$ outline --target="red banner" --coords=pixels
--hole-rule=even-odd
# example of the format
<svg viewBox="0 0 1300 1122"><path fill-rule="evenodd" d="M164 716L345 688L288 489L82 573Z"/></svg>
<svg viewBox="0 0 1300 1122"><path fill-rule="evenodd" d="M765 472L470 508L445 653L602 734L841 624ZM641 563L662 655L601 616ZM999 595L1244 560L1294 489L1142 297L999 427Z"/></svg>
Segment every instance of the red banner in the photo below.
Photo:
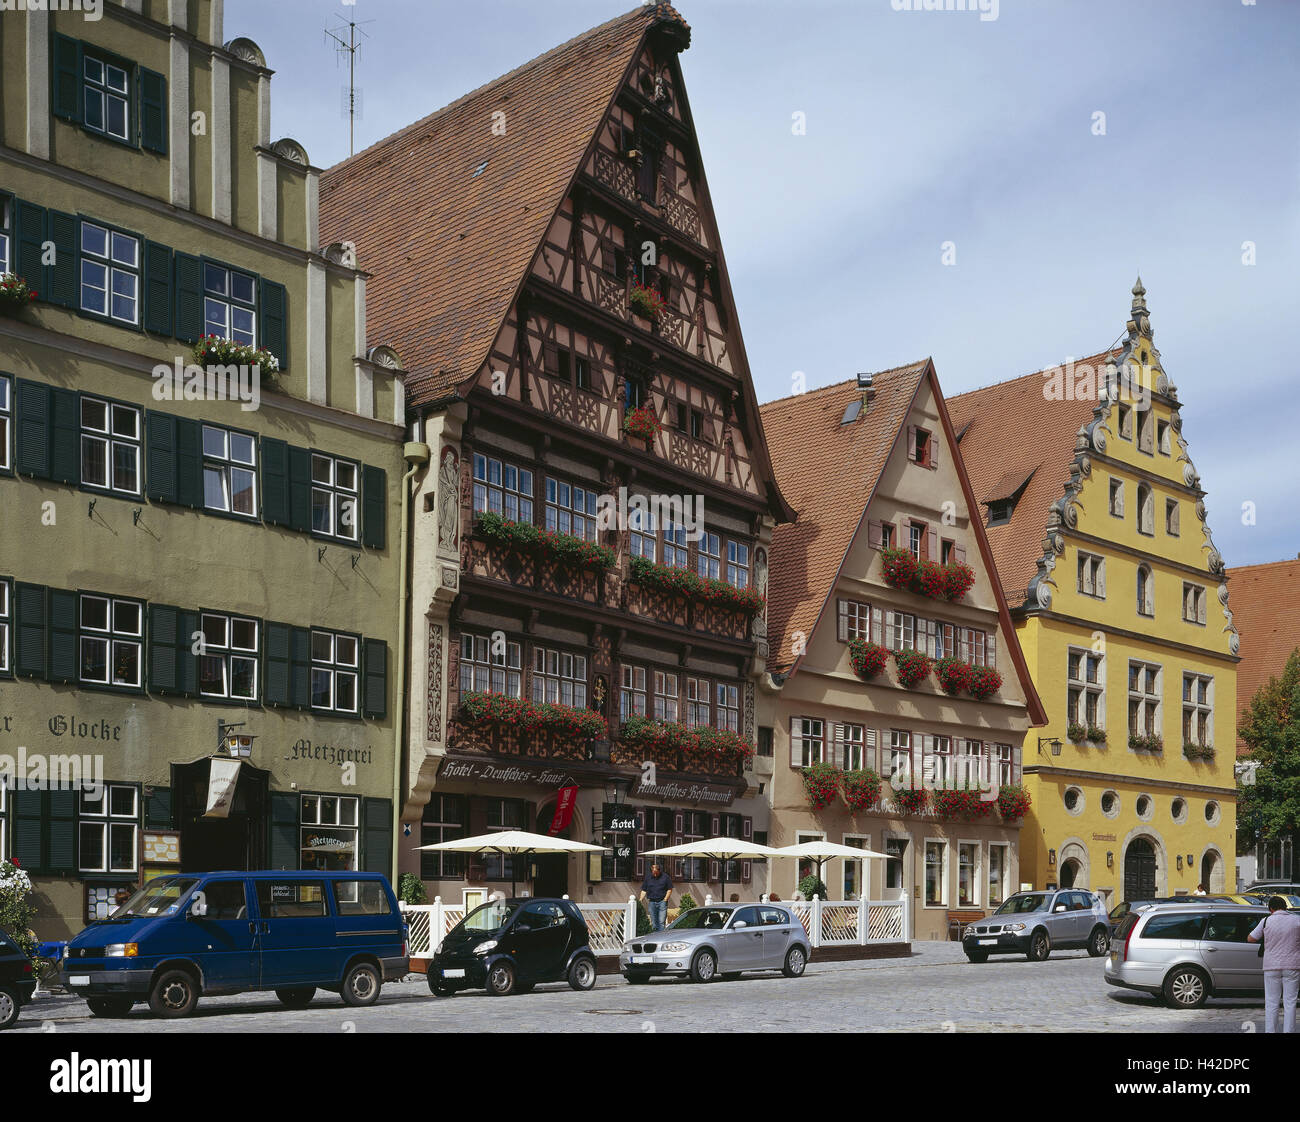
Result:
<svg viewBox="0 0 1300 1122"><path fill-rule="evenodd" d="M579 788L575 786L559 788L556 806L552 822L547 832L551 836L557 836L567 829L571 822Z"/></svg>

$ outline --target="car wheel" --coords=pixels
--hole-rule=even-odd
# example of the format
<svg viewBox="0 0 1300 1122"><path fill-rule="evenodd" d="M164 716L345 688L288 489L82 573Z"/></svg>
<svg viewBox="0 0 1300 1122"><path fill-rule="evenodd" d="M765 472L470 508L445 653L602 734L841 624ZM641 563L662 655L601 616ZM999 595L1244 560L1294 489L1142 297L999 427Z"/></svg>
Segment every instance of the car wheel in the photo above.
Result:
<svg viewBox="0 0 1300 1122"><path fill-rule="evenodd" d="M503 960L497 962L489 969L486 986L488 993L494 996L509 996L516 992L516 981L515 970L510 962Z"/></svg>
<svg viewBox="0 0 1300 1122"><path fill-rule="evenodd" d="M594 988L596 979L596 963L591 959L584 956L574 960L569 968L567 979L571 988L577 991L586 991Z"/></svg>
<svg viewBox="0 0 1300 1122"><path fill-rule="evenodd" d="M281 988L274 991L277 998L285 1006L292 1009L302 1009L308 1007L316 992L316 986Z"/></svg>
<svg viewBox="0 0 1300 1122"><path fill-rule="evenodd" d="M350 968L344 978L340 993L345 1004L355 1007L364 1007L374 1005L379 999L382 981L379 971L372 963L360 962Z"/></svg>
<svg viewBox="0 0 1300 1122"><path fill-rule="evenodd" d="M92 997L86 998L90 1013L96 1017L117 1018L127 1016L135 1003L130 997L110 996L104 997Z"/></svg>
<svg viewBox="0 0 1300 1122"><path fill-rule="evenodd" d="M1051 941L1046 931L1040 929L1034 932L1031 937L1027 958L1031 961L1043 961L1047 959L1051 950Z"/></svg>
<svg viewBox="0 0 1300 1122"><path fill-rule="evenodd" d="M970 951L966 952L966 956L971 963L980 964L987 962L988 956L987 952Z"/></svg>
<svg viewBox="0 0 1300 1122"><path fill-rule="evenodd" d="M645 984L649 983L649 976L645 974L628 972L624 974L625 979L627 983L632 985Z"/></svg>
<svg viewBox="0 0 1300 1122"><path fill-rule="evenodd" d="M1187 1009L1200 1008L1208 997L1208 987L1206 979L1202 972L1193 967L1183 966L1175 969L1166 978L1163 989L1163 995L1167 1004L1174 1008Z"/></svg>
<svg viewBox="0 0 1300 1122"><path fill-rule="evenodd" d="M1092 933L1088 945L1088 952L1091 957L1103 957L1109 949L1109 935L1106 927L1098 926Z"/></svg>
<svg viewBox="0 0 1300 1122"><path fill-rule="evenodd" d="M15 990L8 987L0 986L0 1030L9 1028L17 1021L20 1010L20 1001Z"/></svg>
<svg viewBox="0 0 1300 1122"><path fill-rule="evenodd" d="M432 994L438 997L450 997L454 995L456 991L454 987L448 985L437 977L435 973L430 972L427 976L428 988Z"/></svg>
<svg viewBox="0 0 1300 1122"><path fill-rule="evenodd" d="M785 977L794 978L802 976L807 964L807 954L802 946L794 946L788 950L782 970Z"/></svg>
<svg viewBox="0 0 1300 1122"><path fill-rule="evenodd" d="M155 1015L166 1018L179 1018L193 1014L199 995L199 987L193 975L183 970L171 970L160 975L151 989L148 1001L150 1009Z"/></svg>
<svg viewBox="0 0 1300 1122"><path fill-rule="evenodd" d="M709 983L717 978L717 959L713 952L707 949L703 949L697 953L692 961L690 969L690 975L693 981L699 983Z"/></svg>

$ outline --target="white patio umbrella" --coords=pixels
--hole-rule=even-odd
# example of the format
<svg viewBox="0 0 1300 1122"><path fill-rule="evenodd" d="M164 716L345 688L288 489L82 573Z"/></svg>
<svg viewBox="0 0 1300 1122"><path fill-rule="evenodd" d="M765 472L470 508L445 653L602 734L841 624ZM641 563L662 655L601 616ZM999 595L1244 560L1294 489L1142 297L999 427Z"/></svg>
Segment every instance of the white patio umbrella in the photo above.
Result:
<svg viewBox="0 0 1300 1122"><path fill-rule="evenodd" d="M861 849L824 840L815 840L776 849L777 855L783 857L811 859L817 864L817 879L824 882L821 871L825 861L835 858L857 859L870 858L888 858L887 854L863 848Z"/></svg>
<svg viewBox="0 0 1300 1122"><path fill-rule="evenodd" d="M741 858L780 856L780 850L735 838L717 837L709 839L646 851L646 856L666 856L691 857L715 859L721 861L722 881L722 894L724 902L726 897L726 861Z"/></svg>
<svg viewBox="0 0 1300 1122"><path fill-rule="evenodd" d="M547 853L605 852L610 848L547 835L543 835L517 830L507 830L498 832L417 847L417 850L475 853L494 853L504 855L525 855ZM512 863L512 898L515 894L514 867Z"/></svg>

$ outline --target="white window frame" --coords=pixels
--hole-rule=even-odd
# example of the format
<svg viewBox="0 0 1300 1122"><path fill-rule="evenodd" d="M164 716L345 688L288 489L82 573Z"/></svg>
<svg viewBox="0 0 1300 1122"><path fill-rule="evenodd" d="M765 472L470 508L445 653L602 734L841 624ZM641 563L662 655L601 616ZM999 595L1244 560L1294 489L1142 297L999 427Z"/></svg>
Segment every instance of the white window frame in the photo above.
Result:
<svg viewBox="0 0 1300 1122"><path fill-rule="evenodd" d="M986 863L985 898L987 902L987 907L994 908L1001 905L1007 897L1008 884L1010 879L1010 865L1011 847L1009 843L989 841L988 846L988 859ZM999 898L995 903L994 898L992 876L994 863L993 858L993 850L998 850L1002 851L1001 874L1001 890Z"/></svg>
<svg viewBox="0 0 1300 1122"><path fill-rule="evenodd" d="M710 727L712 723L712 703L711 684L708 679L689 676L683 682L684 692L683 723L688 727Z"/></svg>
<svg viewBox="0 0 1300 1122"><path fill-rule="evenodd" d="M682 710L682 699L678 675L672 672L657 670L653 671L653 682L654 686L651 705L655 721L678 723Z"/></svg>
<svg viewBox="0 0 1300 1122"><path fill-rule="evenodd" d="M533 650L531 684L532 700L537 703L563 704L574 708L585 709L587 705L587 656L555 648L536 646Z"/></svg>
<svg viewBox="0 0 1300 1122"><path fill-rule="evenodd" d="M867 768L865 726L857 723L841 723L839 727L841 748L842 770L847 771Z"/></svg>
<svg viewBox="0 0 1300 1122"><path fill-rule="evenodd" d="M727 560L726 567L726 581L734 587L742 589L749 587L750 567L750 548L747 543L735 540L728 539L726 545Z"/></svg>
<svg viewBox="0 0 1300 1122"><path fill-rule="evenodd" d="M826 841L827 837L825 831L808 830L796 830L794 844L798 845L810 842ZM798 891L798 885L803 878L800 873L800 865L802 860L812 860L809 858L795 859L793 866L793 883L792 894ZM810 875L806 872L803 876ZM812 873L816 871L814 866Z"/></svg>
<svg viewBox="0 0 1300 1122"><path fill-rule="evenodd" d="M358 462L321 453L311 452L312 534L356 542L358 534L359 488L361 469ZM318 503L322 504L327 517L324 527L317 525ZM350 487L345 480L349 472L353 481Z"/></svg>
<svg viewBox="0 0 1300 1122"><path fill-rule="evenodd" d="M1089 727L1105 728L1105 657L1087 648L1072 646L1067 648L1067 720ZM1088 666L1091 659L1097 660L1096 681L1088 679ZM1088 721L1089 702L1095 697L1096 721ZM1077 657L1079 661L1079 676L1075 676L1071 662Z"/></svg>
<svg viewBox="0 0 1300 1122"><path fill-rule="evenodd" d="M303 855L309 851L306 845L309 830L321 828L340 833L349 833L352 837L351 864L349 868L328 871L348 872L360 869L360 797L315 793L303 793L300 798L299 811L299 862L303 865ZM324 814L325 800L335 800L335 813L332 819L327 820ZM350 807L350 813L344 813Z"/></svg>
<svg viewBox="0 0 1300 1122"><path fill-rule="evenodd" d="M109 321L135 326L139 326L142 279L141 239L103 224L82 220L79 231L79 258L78 307L86 313ZM133 314L130 318L116 313L113 299L116 294L132 303ZM87 247L87 231L96 231L104 236L104 251ZM87 303L86 292L103 293L103 310ZM130 259L119 255L119 247L124 253L129 245L134 251Z"/></svg>
<svg viewBox="0 0 1300 1122"><path fill-rule="evenodd" d="M1204 626L1207 612L1207 595L1205 586L1190 582L1183 582L1182 619L1186 622Z"/></svg>
<svg viewBox="0 0 1300 1122"><path fill-rule="evenodd" d="M932 910L948 908L949 888L950 841L944 838L926 837L923 841L923 866L922 907ZM932 902L926 897L929 882L930 860L930 848L932 844L942 847L941 875L939 880L941 891L940 901Z"/></svg>
<svg viewBox="0 0 1300 1122"><path fill-rule="evenodd" d="M310 667L309 696L312 710L358 716L360 709L360 667L361 639L353 634L313 628L310 633ZM350 707L340 703L340 683L350 682L353 703ZM318 682L329 682L328 704L317 704L316 697ZM352 658L349 662L340 650L350 645L352 650Z"/></svg>
<svg viewBox="0 0 1300 1122"><path fill-rule="evenodd" d="M826 722L821 718L798 717L799 729L798 737L800 746L799 755L802 762L799 766L808 767L826 761Z"/></svg>
<svg viewBox="0 0 1300 1122"><path fill-rule="evenodd" d="M0 374L0 471L9 472L13 466L11 453L12 439L11 441L13 410L13 386L11 378L7 375Z"/></svg>
<svg viewBox="0 0 1300 1122"><path fill-rule="evenodd" d="M1129 703L1128 731L1148 735L1162 733L1162 713L1163 667L1159 664L1149 663L1143 660L1130 659L1128 663L1128 677L1126 681ZM1142 668L1141 689L1135 691L1132 686L1132 672L1134 667ZM1156 676L1154 689L1151 693L1145 689L1146 673L1155 670ZM1134 721L1132 707L1135 702L1139 704L1138 714L1139 720ZM1154 703L1154 716L1148 718L1147 713L1148 707Z"/></svg>
<svg viewBox="0 0 1300 1122"><path fill-rule="evenodd" d="M1105 599L1105 558L1079 549L1077 564L1077 590L1080 594L1099 599ZM1101 592L1097 591L1100 586Z"/></svg>
<svg viewBox="0 0 1300 1122"><path fill-rule="evenodd" d="M838 602L838 637L841 642L847 642L856 639L871 640L872 607L868 602L841 598Z"/></svg>
<svg viewBox="0 0 1300 1122"><path fill-rule="evenodd" d="M144 665L144 623L145 607L142 601L93 593L81 593L78 598L78 679L83 684L122 689L139 689L143 687ZM105 679L88 678L84 673L86 664L85 652L89 643L104 644ZM123 647L134 647L137 672L134 681L119 680L116 670L118 650ZM86 623L86 606L91 602L105 604L106 627L100 628ZM134 631L118 625L118 608L133 611L139 621Z"/></svg>
<svg viewBox="0 0 1300 1122"><path fill-rule="evenodd" d="M652 562L656 561L657 542L656 531L656 517L653 511L634 506L629 511L628 519L629 531L629 555L638 556ZM682 532L684 539L684 528Z"/></svg>
<svg viewBox="0 0 1300 1122"><path fill-rule="evenodd" d="M499 644L502 649L497 650L492 635L486 636L464 631L461 635L461 650L459 666L459 691L461 696L471 692L500 693L508 697L523 698L522 648L518 641L506 640Z"/></svg>
<svg viewBox="0 0 1300 1122"><path fill-rule="evenodd" d="M715 681L715 719L717 728L740 733L740 722L739 687L734 684L721 681Z"/></svg>
<svg viewBox="0 0 1300 1122"><path fill-rule="evenodd" d="M133 121L131 90L134 75L131 71L97 52L86 51L83 57L79 82L82 104L82 120L88 130L126 143L132 143L131 132ZM118 132L110 127L109 113L110 103L121 103L122 131ZM91 99L98 99L100 125L92 124ZM92 71L91 66L98 67L98 77ZM120 84L114 80L114 74L121 76Z"/></svg>
<svg viewBox="0 0 1300 1122"><path fill-rule="evenodd" d="M888 776L891 777L900 770L900 764L905 764L909 780L913 780L913 734L908 730L894 728L890 730L890 744L888 750L890 754Z"/></svg>
<svg viewBox="0 0 1300 1122"><path fill-rule="evenodd" d="M203 635L199 664L198 687L201 696L255 703L259 697L260 684L258 672L261 634L259 621L251 617L204 611L200 613L200 629ZM221 670L221 690L217 692L204 688L203 662L208 659L219 662ZM233 693L236 664L251 666L253 687L251 694ZM235 643L236 624L253 627L252 647Z"/></svg>
<svg viewBox="0 0 1300 1122"><path fill-rule="evenodd" d="M549 476L545 479L544 498L544 524L546 530L570 535L591 542L597 541L597 495L595 491Z"/></svg>
<svg viewBox="0 0 1300 1122"><path fill-rule="evenodd" d="M482 453L473 453L472 513L495 513L510 521L532 523L534 519L534 487L535 479L533 471Z"/></svg>
<svg viewBox="0 0 1300 1122"><path fill-rule="evenodd" d="M982 908L983 888L982 880L984 873L983 847L978 840L958 837L956 844L958 857L955 884L957 908ZM974 847L974 860L971 872L972 899L963 901L961 897L962 850L966 847Z"/></svg>
<svg viewBox="0 0 1300 1122"><path fill-rule="evenodd" d="M630 716L646 716L649 702L648 675L645 667L627 663L621 665L619 707L620 721L626 722Z"/></svg>
<svg viewBox="0 0 1300 1122"><path fill-rule="evenodd" d="M665 519L662 531L663 543L663 563L666 567L685 569L689 568L689 552L687 542L687 530L685 525Z"/></svg>
<svg viewBox="0 0 1300 1122"><path fill-rule="evenodd" d="M1108 510L1111 516L1122 519L1125 517L1124 500L1124 481L1114 476L1110 476L1109 483Z"/></svg>
<svg viewBox="0 0 1300 1122"><path fill-rule="evenodd" d="M12 248L12 217L13 199L4 195L0 200L0 274L13 271Z"/></svg>
<svg viewBox="0 0 1300 1122"><path fill-rule="evenodd" d="M868 859L857 859L845 857L841 859L841 889L845 900L851 899L850 892L855 891L858 899L870 899L869 891L870 863ZM840 843L855 848L870 849L870 833L843 833ZM853 880L856 887L852 891L847 884L850 870L854 870ZM861 846L855 846L853 842L861 842Z"/></svg>
<svg viewBox="0 0 1300 1122"><path fill-rule="evenodd" d="M993 747L995 764L997 768L998 786L1014 784L1019 782L1015 767L1014 745L1008 743L995 743Z"/></svg>
<svg viewBox="0 0 1300 1122"><path fill-rule="evenodd" d="M916 641L917 617L912 613L894 611L890 617L888 631L888 644L890 650L914 650Z"/></svg>
<svg viewBox="0 0 1300 1122"><path fill-rule="evenodd" d="M722 554L721 539L718 534L706 531L701 531L698 541L697 554L697 572L699 576L708 579L721 579L721 560Z"/></svg>
<svg viewBox="0 0 1300 1122"><path fill-rule="evenodd" d="M259 516L257 439L255 435L245 431L204 423L202 427L202 451L204 507L242 519L257 520ZM251 496L251 511L234 509L234 497L237 491L236 483L243 482L246 476ZM210 475L220 481L220 505L209 502L208 483ZM249 458L245 459L234 450L235 438L249 443ZM221 437L220 450L210 450L209 435Z"/></svg>
<svg viewBox="0 0 1300 1122"><path fill-rule="evenodd" d="M81 395L78 404L78 416L80 439L80 476L82 485L88 488L116 494L138 497L141 493L142 470L142 411L137 407L90 395ZM135 487L123 485L117 474L117 454L121 450L132 455ZM102 480L92 479L88 471L87 450L93 446L102 448L104 475ZM87 418L87 406L102 408L104 413L103 428ZM133 432L119 431L119 421L122 417L133 421Z"/></svg>
<svg viewBox="0 0 1300 1122"><path fill-rule="evenodd" d="M1183 674L1182 710L1183 714L1182 734L1185 742L1213 748L1214 744L1214 676L1185 670ZM1189 682L1194 687L1203 685L1205 689L1205 701L1201 701L1199 696L1189 696Z"/></svg>
<svg viewBox="0 0 1300 1122"><path fill-rule="evenodd" d="M253 274L205 260L202 264L202 280L204 308L204 335L212 335L248 346L257 346L257 313L256 309L257 277ZM248 282L250 295L247 300L234 293L235 279ZM219 286L210 286L210 274L218 274ZM245 324L235 325L238 312L247 317Z"/></svg>
<svg viewBox="0 0 1300 1122"><path fill-rule="evenodd" d="M138 849L141 801L139 788L131 784L105 783L99 788L102 811L86 810L89 791L84 790L79 793L77 820L78 870L83 873L135 873L138 866ZM117 867L112 865L112 836L115 829L131 829L130 865ZM98 865L88 865L84 859L84 839L87 830L94 830L97 826L100 830L103 861ZM133 809L130 814L112 812L114 791L131 791Z"/></svg>

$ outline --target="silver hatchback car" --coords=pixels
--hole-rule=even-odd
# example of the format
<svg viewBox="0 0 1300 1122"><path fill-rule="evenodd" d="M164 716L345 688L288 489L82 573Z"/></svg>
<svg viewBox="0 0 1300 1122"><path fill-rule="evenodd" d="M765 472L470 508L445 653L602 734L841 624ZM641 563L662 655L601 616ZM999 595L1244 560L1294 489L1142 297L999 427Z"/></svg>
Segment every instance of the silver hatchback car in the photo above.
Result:
<svg viewBox="0 0 1300 1122"><path fill-rule="evenodd" d="M1125 917L1114 940L1104 970L1108 984L1160 995L1172 1008L1198 1008L1211 996L1260 996L1263 992L1263 972L1258 943L1249 943L1246 938L1269 913L1265 907L1217 903L1157 904Z"/></svg>
<svg viewBox="0 0 1300 1122"><path fill-rule="evenodd" d="M657 976L688 976L695 982L709 982L720 976L727 979L754 970L781 970L788 978L801 976L811 956L810 942L801 923L788 909L776 904L730 904L701 907L683 913L668 929L625 941L620 954L620 970L630 984L644 983Z"/></svg>

